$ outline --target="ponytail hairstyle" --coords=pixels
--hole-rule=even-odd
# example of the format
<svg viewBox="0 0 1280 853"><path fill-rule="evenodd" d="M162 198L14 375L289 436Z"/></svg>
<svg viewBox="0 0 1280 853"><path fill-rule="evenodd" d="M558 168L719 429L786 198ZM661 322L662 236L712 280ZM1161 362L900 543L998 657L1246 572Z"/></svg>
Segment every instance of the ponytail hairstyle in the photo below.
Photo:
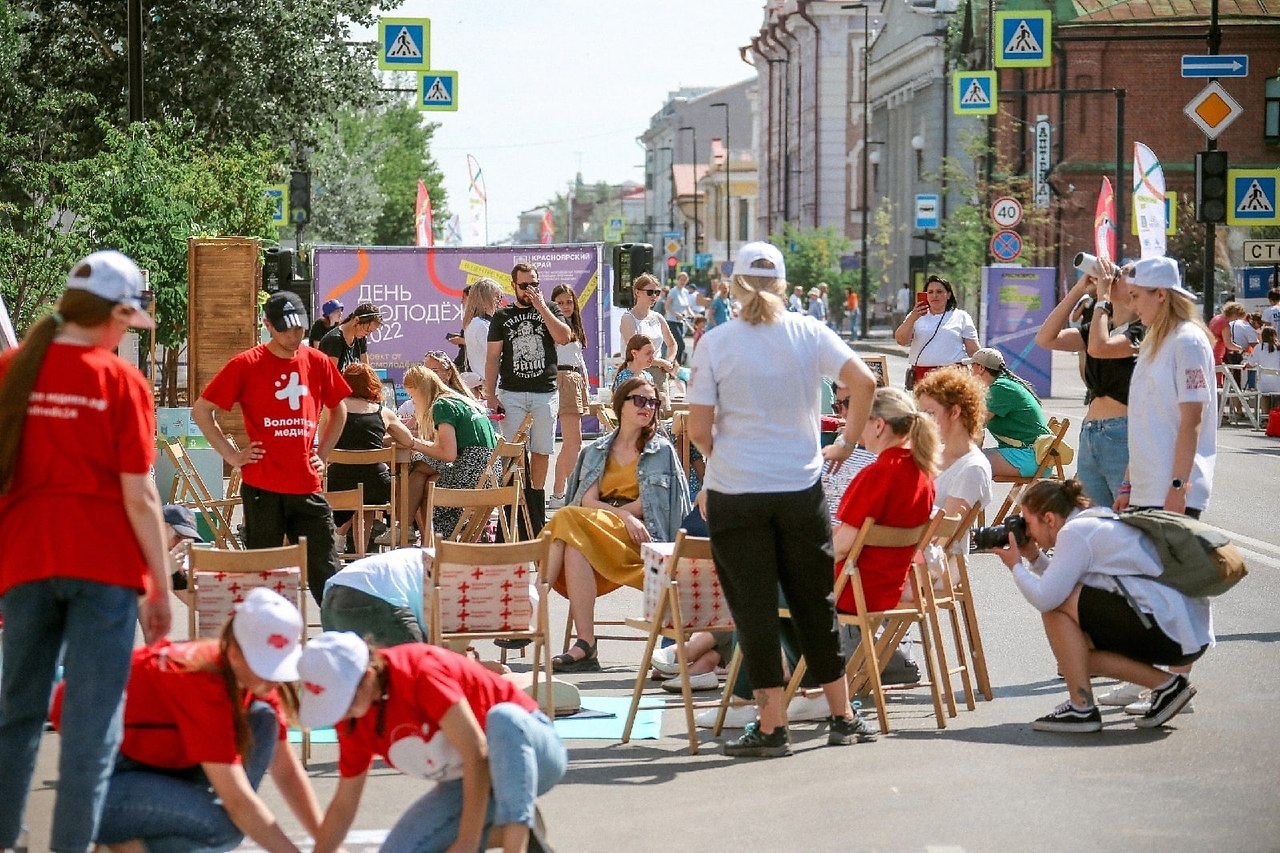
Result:
<svg viewBox="0 0 1280 853"><path fill-rule="evenodd" d="M557 297L566 293L572 297L574 302L574 308L571 315L564 319L569 326L571 331L571 340L585 345L586 337L581 318L581 312L577 302L577 298L571 286L564 284L558 284L551 292L549 301L554 302Z"/></svg>
<svg viewBox="0 0 1280 853"><path fill-rule="evenodd" d="M501 296L502 292L501 288L496 281L487 277L482 277L473 282L469 287L465 296L462 322L463 332L475 317L486 317L491 314L494 298Z"/></svg>
<svg viewBox="0 0 1280 853"><path fill-rule="evenodd" d="M1020 501L1022 511L1040 515L1051 512L1064 518L1077 509L1083 509L1091 506L1092 502L1084 492L1084 487L1079 480L1072 478L1064 481L1052 480L1037 480L1024 491Z"/></svg>
<svg viewBox="0 0 1280 853"><path fill-rule="evenodd" d="M1278 337L1276 328L1271 326L1264 326L1260 333L1260 341L1261 345L1266 347L1268 353L1273 352L1277 349L1278 343Z"/></svg>
<svg viewBox="0 0 1280 853"><path fill-rule="evenodd" d="M238 645L233 633L234 612L224 625L218 639L218 658L216 662L207 662L195 665L192 669L217 671L221 677L230 702L233 718L233 726L237 750L241 757L247 757L253 743L252 733L248 723L245 690L239 686L228 660L228 652L232 645ZM282 683L275 688L287 721L297 723L299 703L295 685Z"/></svg>
<svg viewBox="0 0 1280 853"><path fill-rule="evenodd" d="M898 388L882 387L876 390L870 415L885 421L895 436L907 436L910 443L913 460L919 469L930 477L935 477L940 469L941 442L936 423L927 415L918 410L915 397Z"/></svg>
<svg viewBox="0 0 1280 853"><path fill-rule="evenodd" d="M789 286L785 279L774 276L754 275L735 271L730 280L731 296L740 302L739 319L753 325L774 322L787 311L788 304L786 298ZM766 258L756 258L748 269L774 270L774 264Z"/></svg>
<svg viewBox="0 0 1280 853"><path fill-rule="evenodd" d="M635 353L647 346L652 344L651 339L642 334L634 334L628 341L624 352L623 365L624 367L630 364L634 357Z"/></svg>
<svg viewBox="0 0 1280 853"><path fill-rule="evenodd" d="M0 385L0 495L7 493L12 486L18 463L18 453L26 422L28 403L48 348L65 322L88 328L102 326L108 322L116 303L81 289L67 289L60 297L54 311L33 324L12 357L8 371ZM88 277L90 268L83 264L71 272L71 277Z"/></svg>
<svg viewBox="0 0 1280 853"><path fill-rule="evenodd" d="M1038 404L1042 401L1029 381L1016 374L1005 365L998 370L993 372L995 376L999 376L1003 375L1008 377L1028 391Z"/></svg>

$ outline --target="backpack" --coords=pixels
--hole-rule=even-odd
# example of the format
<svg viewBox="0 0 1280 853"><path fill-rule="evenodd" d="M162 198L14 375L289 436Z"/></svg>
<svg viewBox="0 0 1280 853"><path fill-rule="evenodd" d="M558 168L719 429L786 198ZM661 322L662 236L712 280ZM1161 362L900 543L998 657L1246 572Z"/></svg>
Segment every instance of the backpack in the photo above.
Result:
<svg viewBox="0 0 1280 853"><path fill-rule="evenodd" d="M1154 545L1163 568L1161 575L1152 579L1191 597L1211 597L1223 594L1245 577L1247 570L1242 555L1223 532L1189 516L1162 510L1132 510L1119 514L1101 508L1084 511L1090 515L1115 518L1143 532Z"/></svg>

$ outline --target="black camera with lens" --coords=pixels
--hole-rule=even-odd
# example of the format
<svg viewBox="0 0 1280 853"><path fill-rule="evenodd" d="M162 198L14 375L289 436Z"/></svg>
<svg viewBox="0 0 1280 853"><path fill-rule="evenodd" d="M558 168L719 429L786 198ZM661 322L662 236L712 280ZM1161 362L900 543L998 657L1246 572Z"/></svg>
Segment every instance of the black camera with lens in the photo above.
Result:
<svg viewBox="0 0 1280 853"><path fill-rule="evenodd" d="M1008 546L1009 534L1013 534L1017 543L1020 547L1026 544L1029 540L1026 523L1022 516L1017 514L1008 515L1000 524L984 527L979 527L974 529L972 536L973 549L980 551L1004 548Z"/></svg>

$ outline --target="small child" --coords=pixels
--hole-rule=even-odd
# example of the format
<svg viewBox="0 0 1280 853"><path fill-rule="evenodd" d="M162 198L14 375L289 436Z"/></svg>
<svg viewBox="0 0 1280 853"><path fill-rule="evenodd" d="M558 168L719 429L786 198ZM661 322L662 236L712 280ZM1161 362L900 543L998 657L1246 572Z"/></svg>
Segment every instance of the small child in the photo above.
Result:
<svg viewBox="0 0 1280 853"><path fill-rule="evenodd" d="M1250 365L1257 368L1280 371L1280 335L1274 327L1264 327L1261 332L1260 341L1250 358ZM1262 398L1262 409L1267 412L1275 402L1275 396L1280 395L1280 373L1263 373L1258 378L1257 386Z"/></svg>
<svg viewBox="0 0 1280 853"><path fill-rule="evenodd" d="M705 333L708 321L705 315L699 315L693 319L693 347L696 351L697 344Z"/></svg>

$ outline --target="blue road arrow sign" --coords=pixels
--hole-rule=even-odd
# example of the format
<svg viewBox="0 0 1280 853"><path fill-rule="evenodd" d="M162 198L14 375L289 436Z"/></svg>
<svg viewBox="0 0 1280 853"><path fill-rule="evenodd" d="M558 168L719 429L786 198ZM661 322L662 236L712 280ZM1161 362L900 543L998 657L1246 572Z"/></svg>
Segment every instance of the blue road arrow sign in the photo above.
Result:
<svg viewBox="0 0 1280 853"><path fill-rule="evenodd" d="M1248 55L1241 54L1237 55L1181 55L1181 76L1185 78L1241 77L1248 76Z"/></svg>

